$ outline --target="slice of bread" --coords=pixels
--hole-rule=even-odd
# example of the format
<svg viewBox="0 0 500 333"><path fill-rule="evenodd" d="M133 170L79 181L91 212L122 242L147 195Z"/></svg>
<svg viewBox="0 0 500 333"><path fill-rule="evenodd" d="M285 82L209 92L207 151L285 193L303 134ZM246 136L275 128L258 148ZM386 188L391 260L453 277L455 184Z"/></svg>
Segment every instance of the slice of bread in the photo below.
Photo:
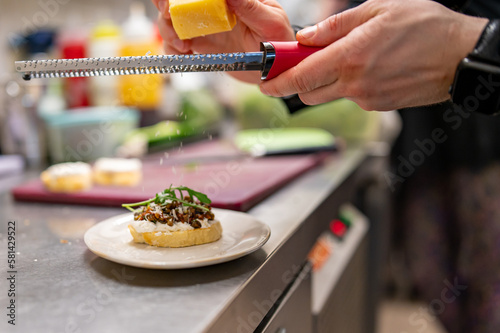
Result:
<svg viewBox="0 0 500 333"><path fill-rule="evenodd" d="M221 238L222 232L222 227L219 221L214 221L208 228L199 228L190 230L172 231L174 232L166 231L139 232L131 225L128 226L135 243L145 243L153 246L162 247L169 247L174 248L191 246L204 244L216 241Z"/></svg>
<svg viewBox="0 0 500 333"><path fill-rule="evenodd" d="M51 166L41 173L40 178L45 187L52 192L76 192L88 189L92 186L92 170L89 164L82 162L70 162L57 164Z"/></svg>
<svg viewBox="0 0 500 333"><path fill-rule="evenodd" d="M93 177L96 184L109 186L134 186L138 184L142 178L142 162L138 159L112 158L100 158L95 163L93 167Z"/></svg>

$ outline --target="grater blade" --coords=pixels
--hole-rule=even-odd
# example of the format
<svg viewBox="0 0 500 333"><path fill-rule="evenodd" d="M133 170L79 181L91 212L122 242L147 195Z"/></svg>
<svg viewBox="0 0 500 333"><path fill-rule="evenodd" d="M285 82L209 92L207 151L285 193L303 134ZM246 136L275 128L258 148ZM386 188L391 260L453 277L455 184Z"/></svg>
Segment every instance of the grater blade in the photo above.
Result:
<svg viewBox="0 0 500 333"><path fill-rule="evenodd" d="M298 64L308 56L323 49L323 47L313 47L301 45L297 42L275 41L277 42L260 42L260 52L248 52L205 54L179 55L159 55L135 57L115 57L93 58L15 61L15 69L22 74L24 79L28 80L32 78L75 77L84 77L112 75L150 74L197 72L244 71L261 71L261 80L269 80Z"/></svg>
<svg viewBox="0 0 500 333"><path fill-rule="evenodd" d="M92 58L66 59L15 61L15 69L22 74L25 81L34 78L77 77L85 77L115 75L148 74L180 73L191 72L249 71L263 71L265 60L265 52L254 52L240 53L201 54L185 55L161 55L130 57L114 57Z"/></svg>

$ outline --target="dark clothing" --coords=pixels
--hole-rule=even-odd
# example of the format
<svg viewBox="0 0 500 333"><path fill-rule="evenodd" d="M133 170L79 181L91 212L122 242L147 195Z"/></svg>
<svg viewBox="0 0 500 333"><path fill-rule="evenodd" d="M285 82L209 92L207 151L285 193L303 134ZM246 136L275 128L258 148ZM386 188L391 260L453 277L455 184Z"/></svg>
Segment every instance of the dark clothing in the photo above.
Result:
<svg viewBox="0 0 500 333"><path fill-rule="evenodd" d="M408 181L408 188L412 190L406 193L403 206L398 223L404 224L402 235L405 241L403 245L413 281L431 314L437 315L448 331L454 333L500 333L500 185L500 163L494 163L478 172L472 172L466 168L457 168L445 176L441 173L430 170L420 171Z"/></svg>
<svg viewBox="0 0 500 333"><path fill-rule="evenodd" d="M463 12L470 15L483 17L488 18L500 18L500 2L495 0L471 0L465 2L467 3L463 6L462 11Z"/></svg>
<svg viewBox="0 0 500 333"><path fill-rule="evenodd" d="M449 101L438 105L400 110L403 123L403 128L399 137L395 144L393 157L397 159L400 156L410 156L415 149L419 149L417 143L432 137L432 132L437 129L442 130L446 139L442 143L436 144L435 152L427 155L423 165L436 170L446 172L458 167L468 167L477 170L496 160L500 160L500 117L490 116L477 113L470 113L455 106Z"/></svg>
<svg viewBox="0 0 500 333"><path fill-rule="evenodd" d="M393 247L404 252L412 281L427 305L427 311L439 318L450 333L500 333L500 117L464 112L448 102L437 105L400 110L403 126L392 152L392 184L396 208ZM488 0L441 0L448 7L471 15L491 18L500 18L500 1ZM411 322L417 332L425 332L426 326L417 317ZM364 1L354 0L351 5L356 5Z"/></svg>
<svg viewBox="0 0 500 333"><path fill-rule="evenodd" d="M401 179L395 196L397 211L395 225L395 246L405 253L414 284L428 305L428 311L438 316L450 333L500 333L500 117L489 116L465 112L448 102L437 105L400 110L403 126L392 153L393 170L397 175L403 161L414 162L414 170ZM463 13L490 18L500 18L500 1L472 0L462 7ZM431 141L435 130L442 131L440 142ZM455 294L449 284L462 286ZM442 1L453 7L452 1ZM419 161L417 157L424 156L423 162Z"/></svg>

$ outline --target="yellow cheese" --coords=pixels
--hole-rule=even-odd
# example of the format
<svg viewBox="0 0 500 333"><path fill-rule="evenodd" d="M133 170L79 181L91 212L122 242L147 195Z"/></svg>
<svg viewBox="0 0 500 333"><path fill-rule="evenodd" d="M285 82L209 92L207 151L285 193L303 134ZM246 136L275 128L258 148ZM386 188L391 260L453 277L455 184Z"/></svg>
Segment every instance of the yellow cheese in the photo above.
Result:
<svg viewBox="0 0 500 333"><path fill-rule="evenodd" d="M236 23L236 17L228 8L225 0L169 0L169 9L172 22L175 31L180 39L187 39L231 30Z"/></svg>

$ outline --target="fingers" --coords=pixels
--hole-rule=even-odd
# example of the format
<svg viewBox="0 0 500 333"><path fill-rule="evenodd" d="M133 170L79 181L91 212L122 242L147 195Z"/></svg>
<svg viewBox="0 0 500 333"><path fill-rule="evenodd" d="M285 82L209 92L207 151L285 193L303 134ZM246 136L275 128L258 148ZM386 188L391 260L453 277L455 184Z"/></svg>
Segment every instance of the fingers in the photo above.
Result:
<svg viewBox="0 0 500 333"><path fill-rule="evenodd" d="M158 19L158 27L161 35L164 41L163 44L165 52L169 54L186 53L190 51L191 46L191 42L188 40L180 40L177 35L173 27L172 22L170 18L169 7L169 2L166 0L152 0L153 4L155 5L159 12Z"/></svg>
<svg viewBox="0 0 500 333"><path fill-rule="evenodd" d="M353 93L351 88L347 88L346 83L352 81L355 74L352 70L359 61L361 52L356 53L355 47L362 38L343 38L351 32L355 35L363 35L358 27L363 26L378 13L376 6L371 5L372 1L368 1L358 7L330 17L314 26L304 29L296 34L299 43L312 46L327 46L322 50L317 52L306 58L296 66L286 71L275 78L260 84L261 91L265 94L277 97L281 97L298 94L303 102L310 105L322 103L343 97L349 97ZM338 81L342 76L342 82Z"/></svg>
<svg viewBox="0 0 500 333"><path fill-rule="evenodd" d="M227 0L228 7L242 22L250 26L257 20L261 20L264 18L259 18L259 16L264 16L269 17L269 10L269 6L263 5L260 1L256 0Z"/></svg>
<svg viewBox="0 0 500 333"><path fill-rule="evenodd" d="M167 0L152 0L153 3L156 7L162 16L167 19L170 19L170 15L169 10L168 8L169 4Z"/></svg>
<svg viewBox="0 0 500 333"><path fill-rule="evenodd" d="M279 97L288 96L294 94L305 94L320 88L334 84L337 80L340 74L340 70L341 56L336 45L332 44L306 58L296 66L284 72L277 77L269 81L262 82L260 86L261 90L264 94Z"/></svg>
<svg viewBox="0 0 500 333"><path fill-rule="evenodd" d="M304 29L298 32L296 36L300 44L312 46L324 46L334 42L345 36L354 29L367 21L376 14L369 6L367 2L355 8L333 15L313 26Z"/></svg>
<svg viewBox="0 0 500 333"><path fill-rule="evenodd" d="M160 12L158 19L158 28L161 35L164 41L164 46L165 52L170 53L187 53L191 48L191 40L180 40L177 35L173 27L170 19L165 19Z"/></svg>
<svg viewBox="0 0 500 333"><path fill-rule="evenodd" d="M316 105L328 102L339 99L345 97L342 93L340 95L337 82L334 82L333 84L321 87L317 89L307 93L298 94L303 103L307 105Z"/></svg>
<svg viewBox="0 0 500 333"><path fill-rule="evenodd" d="M293 39L292 30L288 21L286 14L277 2L262 0L227 0L228 7L238 18L239 21L244 25L257 32L258 34L268 36L283 34L282 29L283 26L290 27L290 38ZM271 40L277 40L271 37Z"/></svg>

